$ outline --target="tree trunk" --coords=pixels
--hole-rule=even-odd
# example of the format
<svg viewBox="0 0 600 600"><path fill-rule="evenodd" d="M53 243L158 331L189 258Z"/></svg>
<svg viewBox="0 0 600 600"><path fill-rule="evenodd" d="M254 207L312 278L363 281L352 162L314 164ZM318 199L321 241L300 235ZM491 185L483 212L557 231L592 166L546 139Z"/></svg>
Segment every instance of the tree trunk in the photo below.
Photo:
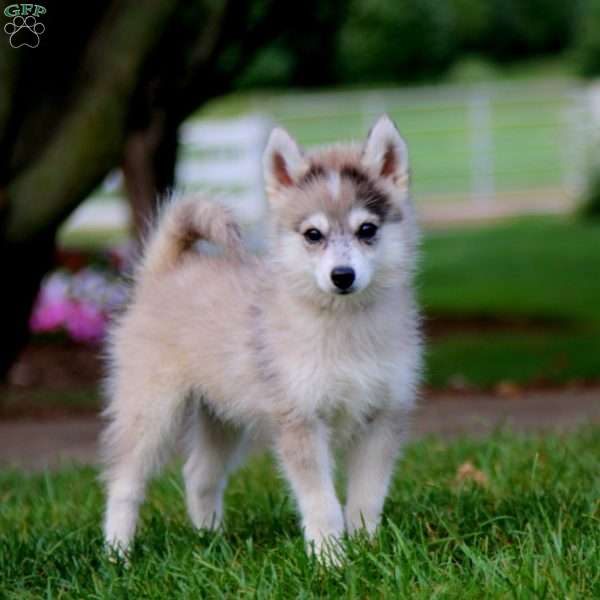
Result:
<svg viewBox="0 0 600 600"><path fill-rule="evenodd" d="M3 306L0 322L2 330L2 341L0 345L0 373L7 373L19 351L27 341L29 334L29 318L41 278L52 267L54 260L54 249L55 231L50 229L38 233L28 240L20 242L5 242L0 247L0 268L4 282L4 290L10 289L10 293L3 293Z"/></svg>
<svg viewBox="0 0 600 600"><path fill-rule="evenodd" d="M131 211L132 234L136 240L141 240L158 207L174 186L177 151L177 127L167 124L164 115L156 114L147 128L130 133L125 142L122 167L127 195Z"/></svg>

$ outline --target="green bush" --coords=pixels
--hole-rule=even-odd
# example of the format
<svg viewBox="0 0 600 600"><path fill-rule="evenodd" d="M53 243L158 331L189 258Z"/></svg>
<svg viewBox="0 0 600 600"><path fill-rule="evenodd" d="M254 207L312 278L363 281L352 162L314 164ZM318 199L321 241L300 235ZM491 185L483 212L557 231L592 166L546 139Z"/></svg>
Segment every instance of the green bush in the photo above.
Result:
<svg viewBox="0 0 600 600"><path fill-rule="evenodd" d="M340 33L338 52L341 77L346 82L415 80L434 76L444 71L461 53L476 53L502 60L514 60L529 56L560 52L571 44L577 16L578 3L571 0L353 0L349 7L349 15Z"/></svg>
<svg viewBox="0 0 600 600"><path fill-rule="evenodd" d="M317 86L330 85L336 82L335 61L339 30L347 16L349 0L306 0L301 3L287 3L285 9L275 14L280 22L279 28L282 33L271 43L261 50L243 75L236 83L238 87L295 86Z"/></svg>
<svg viewBox="0 0 600 600"><path fill-rule="evenodd" d="M261 50L236 82L236 86L240 88L258 88L267 87L288 86L293 84L292 77L292 58L288 49L280 43L274 43L267 46Z"/></svg>
<svg viewBox="0 0 600 600"><path fill-rule="evenodd" d="M600 0L307 0L307 3L291 3L280 16L282 34L260 52L238 83L239 87L329 85L339 83L374 83L422 80L442 74L461 54L478 55L488 59L511 61L527 57L561 52L577 40L586 72L600 72Z"/></svg>
<svg viewBox="0 0 600 600"><path fill-rule="evenodd" d="M600 75L600 0L583 0L579 14L578 23L575 39L575 54L581 75L589 76Z"/></svg>
<svg viewBox="0 0 600 600"><path fill-rule="evenodd" d="M560 51L566 48L571 42L576 21L578 4L572 0L493 0L490 30L482 43L483 47L495 57L503 59L519 58L527 55L546 54Z"/></svg>
<svg viewBox="0 0 600 600"><path fill-rule="evenodd" d="M510 60L534 55L560 52L571 44L578 15L579 3L572 0L448 0L454 13L455 33L458 38L461 50L477 51L499 59Z"/></svg>
<svg viewBox="0 0 600 600"><path fill-rule="evenodd" d="M456 41L461 50L474 51L481 51L485 41L490 32L494 12L492 2L481 0L448 0L450 8L453 13L453 24Z"/></svg>
<svg viewBox="0 0 600 600"><path fill-rule="evenodd" d="M446 0L355 0L350 6L350 12L345 25L341 31L338 52L341 76L345 81L403 81L421 79L438 74L451 63L455 56L455 45L453 33L452 12Z"/></svg>

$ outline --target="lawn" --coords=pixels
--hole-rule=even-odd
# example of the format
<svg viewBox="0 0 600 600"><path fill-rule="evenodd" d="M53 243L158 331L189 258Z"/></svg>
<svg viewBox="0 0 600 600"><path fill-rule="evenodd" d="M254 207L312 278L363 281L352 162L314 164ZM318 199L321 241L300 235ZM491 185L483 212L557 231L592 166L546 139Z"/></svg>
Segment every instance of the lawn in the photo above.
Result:
<svg viewBox="0 0 600 600"><path fill-rule="evenodd" d="M431 232L425 238L419 287L422 303L432 327L438 319L456 321L458 330L432 339L428 346L427 381L438 388L457 378L480 387L491 387L502 381L525 383L561 383L580 380L599 380L600 374L600 223L583 223L573 219L531 218L487 227ZM469 328L469 322L489 322L493 327Z"/></svg>
<svg viewBox="0 0 600 600"><path fill-rule="evenodd" d="M163 598L463 598L600 598L600 482L597 471L600 458L600 430L589 428L564 436L522 437L500 432L482 441L464 439L447 443L433 439L412 443L399 470L385 509L385 523L373 544L357 539L346 542L347 565L328 572L306 557L291 502L268 459L258 458L234 477L227 491L226 530L221 535L197 534L190 526L184 511L180 476L173 470L153 483L129 568L109 560L103 555L100 528L102 498L96 472L90 468L69 468L53 473L29 475L18 472L0 472L2 511L0 515L0 598L18 600L38 598ZM481 472L482 482L456 476L468 462Z"/></svg>

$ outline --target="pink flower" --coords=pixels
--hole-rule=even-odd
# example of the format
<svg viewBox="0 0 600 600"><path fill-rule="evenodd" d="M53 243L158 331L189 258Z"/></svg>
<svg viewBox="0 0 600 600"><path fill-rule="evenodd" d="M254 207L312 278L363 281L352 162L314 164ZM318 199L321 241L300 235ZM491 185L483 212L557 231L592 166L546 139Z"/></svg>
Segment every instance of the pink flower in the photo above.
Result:
<svg viewBox="0 0 600 600"><path fill-rule="evenodd" d="M90 268L86 268L73 275L60 271L52 273L44 279L30 319L30 328L33 333L44 333L64 329L73 340L80 342L96 342L102 339L106 330L109 312L123 305L127 298L126 287L112 280L103 272Z"/></svg>
<svg viewBox="0 0 600 600"><path fill-rule="evenodd" d="M69 309L70 301L68 292L69 288L69 278L62 273L54 273L44 279L34 306L30 320L30 327L33 332L38 333L53 331L61 327L64 322Z"/></svg>
<svg viewBox="0 0 600 600"><path fill-rule="evenodd" d="M64 323L70 308L71 301L67 299L47 301L41 296L36 303L30 319L30 328L33 333L42 333L56 330L61 327Z"/></svg>
<svg viewBox="0 0 600 600"><path fill-rule="evenodd" d="M107 318L103 311L92 303L72 301L70 303L65 322L65 326L69 334L75 341L88 342L96 342L101 340L105 334L107 323Z"/></svg>

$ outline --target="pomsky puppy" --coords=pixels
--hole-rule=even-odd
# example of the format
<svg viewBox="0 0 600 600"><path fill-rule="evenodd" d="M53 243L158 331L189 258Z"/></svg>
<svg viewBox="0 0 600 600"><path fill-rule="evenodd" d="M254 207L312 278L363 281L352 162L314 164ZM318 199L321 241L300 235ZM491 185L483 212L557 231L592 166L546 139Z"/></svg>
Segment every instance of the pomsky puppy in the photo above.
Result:
<svg viewBox="0 0 600 600"><path fill-rule="evenodd" d="M199 198L175 200L167 205L138 265L130 306L113 327L109 340L108 403L105 412L108 422L103 438L107 500L104 528L107 545L124 553L131 543L147 480L163 464L175 439L184 437L186 453L184 472L187 508L196 528L215 528L221 523L226 476L243 456L254 431L266 434L297 501L307 544L320 558L327 557L341 535L363 529L371 535L378 526L395 461L405 438L421 370L421 343L418 312L411 288L419 235L409 193L409 168L407 147L390 118L381 116L362 145L340 145L304 153L286 130L273 129L263 158L269 205L268 251L262 259L245 252L236 223L225 209ZM332 448L333 443L345 446L348 483L344 510L334 490ZM203 255L192 248L198 240L207 240L223 248L221 256Z"/></svg>

